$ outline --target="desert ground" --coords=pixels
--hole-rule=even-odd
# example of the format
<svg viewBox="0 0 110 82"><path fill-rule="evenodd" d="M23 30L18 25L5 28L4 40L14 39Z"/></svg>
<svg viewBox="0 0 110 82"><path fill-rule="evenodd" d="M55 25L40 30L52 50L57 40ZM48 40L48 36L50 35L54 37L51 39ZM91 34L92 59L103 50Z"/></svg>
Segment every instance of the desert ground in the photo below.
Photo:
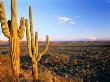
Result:
<svg viewBox="0 0 110 82"><path fill-rule="evenodd" d="M87 42L79 41L74 42L72 41L58 41L54 42L50 42L48 51L47 52L42 58L39 63L39 82L109 82L110 80L110 42L108 41L91 41L93 42L85 41ZM13 77L12 74L10 54L10 50L9 43L6 41L0 41L0 82L12 82ZM31 59L28 54L27 46L27 42L26 41L22 41L20 45L21 53L20 51L21 71L19 79L19 82L32 82L32 64ZM44 48L45 44L45 42L39 41L39 48L40 48L39 52Z"/></svg>

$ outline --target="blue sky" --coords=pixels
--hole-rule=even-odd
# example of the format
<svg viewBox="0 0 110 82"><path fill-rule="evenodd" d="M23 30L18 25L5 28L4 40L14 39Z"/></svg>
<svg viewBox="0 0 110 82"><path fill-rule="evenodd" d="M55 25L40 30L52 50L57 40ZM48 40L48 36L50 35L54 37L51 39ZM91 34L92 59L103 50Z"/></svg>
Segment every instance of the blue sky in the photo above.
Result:
<svg viewBox="0 0 110 82"><path fill-rule="evenodd" d="M17 2L18 21L19 22L21 17L23 16L28 19L29 19L29 13L28 15L29 9L28 10L29 5L31 5L33 10L33 17L34 27L34 31L38 31L39 35L39 40L45 40L45 36L48 34L50 36L50 40L54 41L71 40L110 40L110 0L16 0ZM4 3L6 10L7 19L10 19L10 4L11 0L4 0ZM1 32L0 34L0 40L7 40ZM26 39L24 36L24 40Z"/></svg>

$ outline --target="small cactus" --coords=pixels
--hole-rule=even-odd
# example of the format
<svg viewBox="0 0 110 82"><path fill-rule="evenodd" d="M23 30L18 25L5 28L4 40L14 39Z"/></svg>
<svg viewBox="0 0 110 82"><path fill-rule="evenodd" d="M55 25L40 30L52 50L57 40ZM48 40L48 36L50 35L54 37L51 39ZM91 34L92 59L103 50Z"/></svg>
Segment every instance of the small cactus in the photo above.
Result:
<svg viewBox="0 0 110 82"><path fill-rule="evenodd" d="M34 35L33 28L32 15L32 9L30 5L29 10L30 24L30 32L28 26L28 22L27 18L25 21L26 31L27 43L29 54L30 58L31 57L33 65L32 64L33 68L33 71L32 69L33 75L33 81L36 82L38 79L38 63L43 55L45 54L48 48L49 44L49 38L47 34L46 39L46 46L43 52L39 53L38 50L38 34L39 33L35 32L35 38Z"/></svg>
<svg viewBox="0 0 110 82"><path fill-rule="evenodd" d="M5 10L3 2L0 3L0 10L1 24L2 31L5 37L7 37L9 40L11 52L12 65L12 69L15 76L18 77L19 77L20 69L20 40L22 40L24 36L24 34L25 28L24 30L25 25L25 21L24 17L21 18L20 23L19 29L18 30L17 15L16 4L16 0L11 0L11 20L7 20L9 21L7 22Z"/></svg>

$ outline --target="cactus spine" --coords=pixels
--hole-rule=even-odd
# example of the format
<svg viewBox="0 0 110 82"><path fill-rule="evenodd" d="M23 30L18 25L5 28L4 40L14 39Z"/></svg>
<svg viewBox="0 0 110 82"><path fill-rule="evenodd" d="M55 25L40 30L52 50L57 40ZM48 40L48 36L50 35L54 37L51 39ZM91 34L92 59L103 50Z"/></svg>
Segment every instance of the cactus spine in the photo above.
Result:
<svg viewBox="0 0 110 82"><path fill-rule="evenodd" d="M24 36L24 31L25 21L24 17L21 18L20 23L19 29L18 30L17 15L16 4L16 0L11 0L11 20L8 20L8 23L6 17L5 10L3 2L0 3L0 10L1 24L2 31L5 37L7 37L9 40L11 51L12 66L12 68L13 72L16 77L19 77L20 69L20 44L19 46L20 40L22 40Z"/></svg>
<svg viewBox="0 0 110 82"><path fill-rule="evenodd" d="M43 52L41 53L38 52L38 34L39 33L35 32L35 38L34 35L33 28L32 15L32 9L30 5L29 10L30 24L30 32L28 26L28 22L27 18L25 21L26 31L27 43L29 54L30 58L31 57L33 64L33 71L32 69L33 75L33 81L36 82L38 79L38 63L41 58L46 52L48 48L49 44L49 38L47 34L46 39L46 46Z"/></svg>

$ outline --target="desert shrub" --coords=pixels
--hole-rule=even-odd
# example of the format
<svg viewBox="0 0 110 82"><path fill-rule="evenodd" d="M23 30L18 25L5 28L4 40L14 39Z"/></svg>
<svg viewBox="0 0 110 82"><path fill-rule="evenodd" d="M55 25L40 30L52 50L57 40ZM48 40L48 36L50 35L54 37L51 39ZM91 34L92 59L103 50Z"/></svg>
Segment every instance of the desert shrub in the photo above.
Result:
<svg viewBox="0 0 110 82"><path fill-rule="evenodd" d="M94 47L96 46L91 47L93 46L85 47L73 47L69 46L71 47L51 47L51 49L49 51L50 55L46 57L46 59L43 64L45 66L56 73L61 76L69 75L73 77L78 81L78 79L83 79L84 82L94 82L98 81L103 82L108 82L110 79L109 77L110 73L110 62L109 64L110 60L110 47L103 46L99 47L98 46ZM63 54L65 55L62 55Z"/></svg>
<svg viewBox="0 0 110 82"><path fill-rule="evenodd" d="M2 56L3 55L7 55L9 53L6 51L1 51Z"/></svg>
<svg viewBox="0 0 110 82"><path fill-rule="evenodd" d="M31 69L30 66L32 66L31 58L27 55L28 56L21 56L20 59L21 64L21 68L26 70Z"/></svg>

